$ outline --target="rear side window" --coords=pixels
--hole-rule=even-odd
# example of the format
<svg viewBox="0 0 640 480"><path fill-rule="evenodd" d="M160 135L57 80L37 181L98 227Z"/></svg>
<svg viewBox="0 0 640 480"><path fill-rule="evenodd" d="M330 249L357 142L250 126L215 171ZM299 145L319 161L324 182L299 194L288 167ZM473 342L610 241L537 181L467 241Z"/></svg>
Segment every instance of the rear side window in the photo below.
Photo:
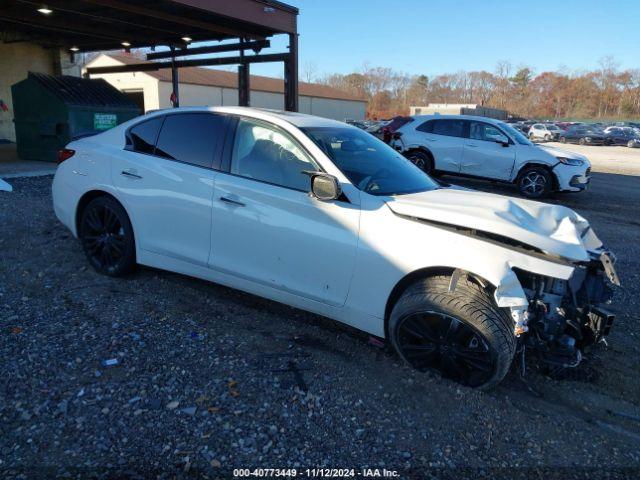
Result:
<svg viewBox="0 0 640 480"><path fill-rule="evenodd" d="M433 129L432 133L435 134L448 136L455 137L464 137L464 127L465 121L463 120L445 119L447 120L438 120L434 121Z"/></svg>
<svg viewBox="0 0 640 480"><path fill-rule="evenodd" d="M416 130L427 133L432 133L433 129L434 121L430 120L423 123L416 128Z"/></svg>
<svg viewBox="0 0 640 480"><path fill-rule="evenodd" d="M164 117L157 117L141 123L131 128L127 138L127 148L140 153L149 154L153 154L156 140Z"/></svg>
<svg viewBox="0 0 640 480"><path fill-rule="evenodd" d="M202 167L213 168L219 168L219 163L213 164L216 151L225 134L225 117L220 115L205 113L185 113L181 114L166 115L157 143L155 154L158 156Z"/></svg>

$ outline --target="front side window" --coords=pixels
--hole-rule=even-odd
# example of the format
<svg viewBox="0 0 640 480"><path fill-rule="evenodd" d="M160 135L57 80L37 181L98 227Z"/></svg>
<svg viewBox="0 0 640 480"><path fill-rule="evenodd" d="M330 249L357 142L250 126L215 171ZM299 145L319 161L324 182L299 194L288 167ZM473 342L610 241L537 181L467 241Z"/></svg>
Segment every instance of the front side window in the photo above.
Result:
<svg viewBox="0 0 640 480"><path fill-rule="evenodd" d="M514 139L518 144L523 145L527 145L529 146L534 145L526 137L523 133L510 126L509 124L502 122L499 123L500 128Z"/></svg>
<svg viewBox="0 0 640 480"><path fill-rule="evenodd" d="M161 117L156 117L133 126L129 131L127 137L127 148L136 152L147 154L153 154L158 133L162 124L164 117L160 116Z"/></svg>
<svg viewBox="0 0 640 480"><path fill-rule="evenodd" d="M288 135L273 125L253 119L241 118L238 122L235 137L231 165L231 173L237 175L297 190L308 191L310 187L310 177L303 171L319 171L318 167L306 152ZM370 134L363 132L366 136Z"/></svg>
<svg viewBox="0 0 640 480"><path fill-rule="evenodd" d="M307 127L301 129L329 158L342 172L354 186L363 191L372 195L399 195L427 191L437 189L438 185L427 175L392 148L373 136L356 128L340 127Z"/></svg>
<svg viewBox="0 0 640 480"><path fill-rule="evenodd" d="M433 128L433 134L455 137L464 137L464 132L465 120L444 119L442 120L435 120Z"/></svg>
<svg viewBox="0 0 640 480"><path fill-rule="evenodd" d="M508 142L508 139L499 129L492 125L481 122L471 121L470 124L470 130L469 134L472 139L495 142Z"/></svg>
<svg viewBox="0 0 640 480"><path fill-rule="evenodd" d="M209 113L182 113L167 115L158 139L155 154L161 157L203 167L212 168L214 156L219 143L223 138L225 133L223 116Z"/></svg>

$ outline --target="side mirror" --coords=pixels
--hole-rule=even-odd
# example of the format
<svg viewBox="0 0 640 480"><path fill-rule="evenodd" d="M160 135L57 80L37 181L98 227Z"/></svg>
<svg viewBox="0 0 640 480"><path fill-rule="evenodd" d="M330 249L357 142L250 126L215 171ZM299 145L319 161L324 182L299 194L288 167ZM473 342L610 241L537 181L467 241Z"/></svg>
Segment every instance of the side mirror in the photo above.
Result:
<svg viewBox="0 0 640 480"><path fill-rule="evenodd" d="M494 141L497 143L501 144L503 147L507 147L509 146L509 142L508 140L500 139L495 139Z"/></svg>
<svg viewBox="0 0 640 480"><path fill-rule="evenodd" d="M329 201L337 199L341 195L342 191L337 178L331 175L324 173L314 173L311 177L311 193L318 199L322 201Z"/></svg>

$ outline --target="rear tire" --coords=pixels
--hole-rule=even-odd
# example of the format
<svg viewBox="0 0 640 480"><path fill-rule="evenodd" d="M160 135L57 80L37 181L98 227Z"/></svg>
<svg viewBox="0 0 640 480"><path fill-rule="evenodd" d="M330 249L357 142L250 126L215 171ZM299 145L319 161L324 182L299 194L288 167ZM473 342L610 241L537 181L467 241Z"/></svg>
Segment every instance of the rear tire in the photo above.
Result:
<svg viewBox="0 0 640 480"><path fill-rule="evenodd" d="M585 145L586 143L585 139L584 138L580 138L578 142L580 146L581 145Z"/></svg>
<svg viewBox="0 0 640 480"><path fill-rule="evenodd" d="M131 272L136 266L134 233L128 215L122 206L114 198L107 196L101 196L91 201L84 209L81 215L79 230L79 236L86 256L90 263L98 272L108 276L117 277Z"/></svg>
<svg viewBox="0 0 640 480"><path fill-rule="evenodd" d="M392 310L389 321L389 334L392 345L400 357L411 366L421 371L435 369L445 377L474 388L489 389L498 384L508 372L515 353L516 341L513 331L513 323L508 314L497 306L488 291L466 276L460 278L454 291L449 293L450 276L442 275L424 279L412 285L403 293Z"/></svg>
<svg viewBox="0 0 640 480"><path fill-rule="evenodd" d="M629 148L634 148L635 144L633 141L628 141L627 146Z"/></svg>
<svg viewBox="0 0 640 480"><path fill-rule="evenodd" d="M552 190L553 180L549 171L542 167L538 166L533 166L527 167L519 174L517 181L517 185L522 195L528 198L537 199L547 197Z"/></svg>
<svg viewBox="0 0 640 480"><path fill-rule="evenodd" d="M567 141L566 137L562 136L561 136L559 140L560 140L560 142L564 144L565 143L567 143Z"/></svg>
<svg viewBox="0 0 640 480"><path fill-rule="evenodd" d="M406 159L407 157L410 161L424 172L428 174L432 173L434 169L434 164L433 157L429 154L423 151L415 150L408 153Z"/></svg>

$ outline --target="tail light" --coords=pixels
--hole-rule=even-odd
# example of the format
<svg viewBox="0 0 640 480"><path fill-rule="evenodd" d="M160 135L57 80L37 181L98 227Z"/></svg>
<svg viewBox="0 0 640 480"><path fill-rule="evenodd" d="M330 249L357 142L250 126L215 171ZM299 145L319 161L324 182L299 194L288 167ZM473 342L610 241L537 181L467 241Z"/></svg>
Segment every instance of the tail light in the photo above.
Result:
<svg viewBox="0 0 640 480"><path fill-rule="evenodd" d="M58 151L58 163L61 163L70 158L75 154L75 150L69 149L63 149Z"/></svg>

